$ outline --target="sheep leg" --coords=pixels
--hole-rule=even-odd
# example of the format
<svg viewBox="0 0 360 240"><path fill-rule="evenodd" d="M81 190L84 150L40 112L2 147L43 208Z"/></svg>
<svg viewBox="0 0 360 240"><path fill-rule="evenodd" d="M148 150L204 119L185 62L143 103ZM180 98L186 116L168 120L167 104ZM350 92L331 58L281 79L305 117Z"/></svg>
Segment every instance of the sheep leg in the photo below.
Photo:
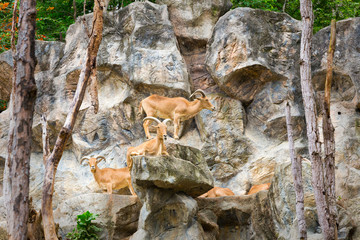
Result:
<svg viewBox="0 0 360 240"><path fill-rule="evenodd" d="M130 191L133 196L137 196L132 186L131 179L127 179L128 185L128 187Z"/></svg>
<svg viewBox="0 0 360 240"><path fill-rule="evenodd" d="M108 194L112 194L112 184L107 184L107 192Z"/></svg>
<svg viewBox="0 0 360 240"><path fill-rule="evenodd" d="M180 127L180 119L177 117L175 117L174 120L174 139L178 140L179 138L178 134Z"/></svg>
<svg viewBox="0 0 360 240"><path fill-rule="evenodd" d="M164 143L164 141L162 141L161 144L162 144L161 151L161 155L167 155L168 156L169 155L167 151L166 147Z"/></svg>
<svg viewBox="0 0 360 240"><path fill-rule="evenodd" d="M143 124L143 125L147 139L150 139L151 137L151 136L149 132L149 130L150 120L145 120Z"/></svg>

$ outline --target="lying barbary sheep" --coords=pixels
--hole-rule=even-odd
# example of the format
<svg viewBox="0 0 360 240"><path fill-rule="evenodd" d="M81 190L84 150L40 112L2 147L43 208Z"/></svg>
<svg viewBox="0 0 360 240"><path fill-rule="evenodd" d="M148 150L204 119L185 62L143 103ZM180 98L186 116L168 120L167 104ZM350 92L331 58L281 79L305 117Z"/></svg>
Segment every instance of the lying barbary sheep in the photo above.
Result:
<svg viewBox="0 0 360 240"><path fill-rule="evenodd" d="M152 117L147 117L142 121L154 121L158 123L156 127L157 131L157 135L156 138L147 141L138 146L134 147L129 147L127 151L127 165L130 171L132 167L132 156L143 155L154 156L165 155L169 155L166 150L166 147L163 141L167 139L167 127L166 123L171 120L169 119L165 119L162 123L159 119Z"/></svg>
<svg viewBox="0 0 360 240"><path fill-rule="evenodd" d="M86 157L82 157L80 164L81 164L85 161L87 161L90 167L90 169L96 181L102 189L107 189L107 193L112 194L112 190L120 189L123 188L128 187L132 195L137 196L132 186L131 181L131 177L130 172L128 168L121 168L117 169L109 168L105 168L101 169L96 165L103 160L106 161L105 157L99 156L95 158L93 157L90 158Z"/></svg>
<svg viewBox="0 0 360 240"><path fill-rule="evenodd" d="M209 198L218 197L227 196L231 196L236 195L228 188L214 187L206 193L202 195L199 196L199 198Z"/></svg>
<svg viewBox="0 0 360 240"><path fill-rule="evenodd" d="M180 122L192 118L202 110L207 109L212 111L216 109L210 102L202 90L198 89L190 97L190 99L197 94L201 95L191 102L181 97L170 98L156 95L152 95L146 98L140 102L140 110L141 114L144 111L148 117L166 118L171 119L174 123L174 138L179 139L178 135L180 127ZM151 137L149 131L149 121L144 121L143 124L146 136L149 140Z"/></svg>
<svg viewBox="0 0 360 240"><path fill-rule="evenodd" d="M269 188L271 183L267 183L263 184L257 185L252 186L247 195L255 194L256 193L263 190L268 190Z"/></svg>

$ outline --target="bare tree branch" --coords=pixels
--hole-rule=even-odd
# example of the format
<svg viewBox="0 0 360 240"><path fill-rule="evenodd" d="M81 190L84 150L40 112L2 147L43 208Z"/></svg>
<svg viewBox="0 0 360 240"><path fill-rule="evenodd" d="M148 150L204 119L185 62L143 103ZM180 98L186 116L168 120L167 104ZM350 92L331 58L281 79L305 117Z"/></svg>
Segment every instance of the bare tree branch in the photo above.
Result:
<svg viewBox="0 0 360 240"><path fill-rule="evenodd" d="M292 165L292 172L294 181L294 185L296 196L296 215L297 215L299 231L301 240L306 240L307 236L306 225L304 213L304 196L302 176L302 165L300 156L295 157L295 152L293 136L291 116L291 108L289 103L287 101L285 111L286 117L287 129L289 145L290 154Z"/></svg>
<svg viewBox="0 0 360 240"><path fill-rule="evenodd" d="M45 239L57 239L52 208L52 202L56 170L62 156L66 142L70 136L74 127L78 112L84 97L87 85L92 72L96 67L96 59L98 50L102 39L103 21L103 7L102 0L95 0L93 18L93 26L87 51L85 63L80 75L76 91L65 122L58 136L53 150L46 162L42 201L42 208Z"/></svg>
<svg viewBox="0 0 360 240"><path fill-rule="evenodd" d="M307 128L307 132L309 153L312 164L312 181L317 209L319 223L322 229L323 236L325 240L330 240L335 239L335 234L333 226L331 226L330 217L329 206L327 201L324 180L324 172L323 161L321 155L321 146L317 121L316 108L314 97L314 90L311 81L311 43L313 28L313 13L311 0L300 0L300 10L302 18L302 33L300 51L300 71L302 92Z"/></svg>
<svg viewBox="0 0 360 240"><path fill-rule="evenodd" d="M49 137L47 131L47 120L45 114L43 114L41 118L42 126L42 134L43 152L43 161L44 165L46 165L46 161L48 158L50 154L50 150Z"/></svg>
<svg viewBox="0 0 360 240"><path fill-rule="evenodd" d="M325 187L330 213L330 227L334 234L336 240L337 238L337 227L336 223L337 215L336 199L335 190L335 148L334 127L333 127L330 115L330 102L331 88L333 73L333 59L335 50L336 42L336 21L333 19L331 22L331 29L330 40L327 58L327 71L325 85L325 90L323 114L323 126L324 148L325 155L324 164L324 173Z"/></svg>

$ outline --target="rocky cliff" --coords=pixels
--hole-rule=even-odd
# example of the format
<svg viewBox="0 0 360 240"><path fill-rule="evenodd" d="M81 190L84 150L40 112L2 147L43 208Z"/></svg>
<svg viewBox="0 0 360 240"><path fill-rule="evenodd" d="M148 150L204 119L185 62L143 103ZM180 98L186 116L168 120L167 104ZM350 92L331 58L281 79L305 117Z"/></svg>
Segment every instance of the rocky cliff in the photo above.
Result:
<svg viewBox="0 0 360 240"><path fill-rule="evenodd" d="M96 222L103 230L101 239L174 239L208 239L295 239L297 235L297 221L295 211L295 196L290 168L285 119L285 101L291 102L296 152L307 158L307 143L299 73L299 51L301 32L300 22L285 14L245 8L230 9L232 4L227 0L197 1L158 0L157 4L146 2L136 2L118 11L105 14L103 38L97 58L98 70L97 74L100 106L98 115L93 113L89 96L86 95L75 127L57 171L54 198L55 221L60 224L60 235L65 236L75 225L76 215L88 210L100 214ZM331 117L335 127L336 147L336 183L339 206L339 239L360 239L360 97L360 17L338 22L331 105ZM152 158L138 157L134 160L133 183L139 198L118 194L130 194L121 190L111 198L99 188L88 167L78 163L83 155L103 155L108 160L99 167L126 167L126 149L146 140L142 125L143 115L138 111L139 101L152 94L188 97L191 92L199 88L203 89L215 107L216 111L203 110L195 118L184 123L180 141L168 140L170 157ZM40 115L46 112L52 144L63 123L74 94L88 41L83 22L80 18L68 30L65 43L55 42L37 42L36 51L38 62L35 75L38 89L33 129L31 164L31 194L35 208L40 209L44 168L42 161ZM323 95L327 52L330 29L325 27L313 36L313 81L318 98ZM311 182L311 167L309 161L303 161L305 196L305 210L309 239L321 239ZM0 99L9 99L12 63L10 51L0 55ZM2 171L7 153L7 140L10 112L6 110L0 113L0 164ZM212 185L230 188L237 196L208 199L193 199L210 189ZM270 189L251 196L244 196L251 186L271 182ZM6 225L5 207L1 203L0 212L1 227ZM86 25L91 26L92 14L85 15ZM168 132L171 137L174 130L170 126Z"/></svg>

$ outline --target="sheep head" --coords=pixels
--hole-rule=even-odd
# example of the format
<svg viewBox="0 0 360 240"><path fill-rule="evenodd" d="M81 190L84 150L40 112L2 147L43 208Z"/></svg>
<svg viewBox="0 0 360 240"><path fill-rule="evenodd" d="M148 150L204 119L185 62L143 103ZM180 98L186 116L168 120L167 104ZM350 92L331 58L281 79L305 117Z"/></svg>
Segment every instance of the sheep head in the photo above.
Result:
<svg viewBox="0 0 360 240"><path fill-rule="evenodd" d="M97 163L101 162L102 160L106 161L106 159L102 156L97 156L99 157L94 158L96 157L87 158L89 157L83 157L80 162L81 165L84 161L87 161L90 167L91 172L93 172L93 174L96 170Z"/></svg>
<svg viewBox="0 0 360 240"><path fill-rule="evenodd" d="M143 121L148 120L154 121L158 123L156 126L157 132L157 138L161 139L162 140L166 140L167 138L167 125L166 125L170 120L171 119L166 119L162 122L158 119L154 117L147 117L143 119Z"/></svg>
<svg viewBox="0 0 360 240"><path fill-rule="evenodd" d="M201 108L203 109L207 109L213 111L215 110L215 106L213 106L208 98L205 94L201 89L199 89L195 91L195 92L191 94L190 99L194 96L201 94L199 95L202 95L195 98L200 101Z"/></svg>

